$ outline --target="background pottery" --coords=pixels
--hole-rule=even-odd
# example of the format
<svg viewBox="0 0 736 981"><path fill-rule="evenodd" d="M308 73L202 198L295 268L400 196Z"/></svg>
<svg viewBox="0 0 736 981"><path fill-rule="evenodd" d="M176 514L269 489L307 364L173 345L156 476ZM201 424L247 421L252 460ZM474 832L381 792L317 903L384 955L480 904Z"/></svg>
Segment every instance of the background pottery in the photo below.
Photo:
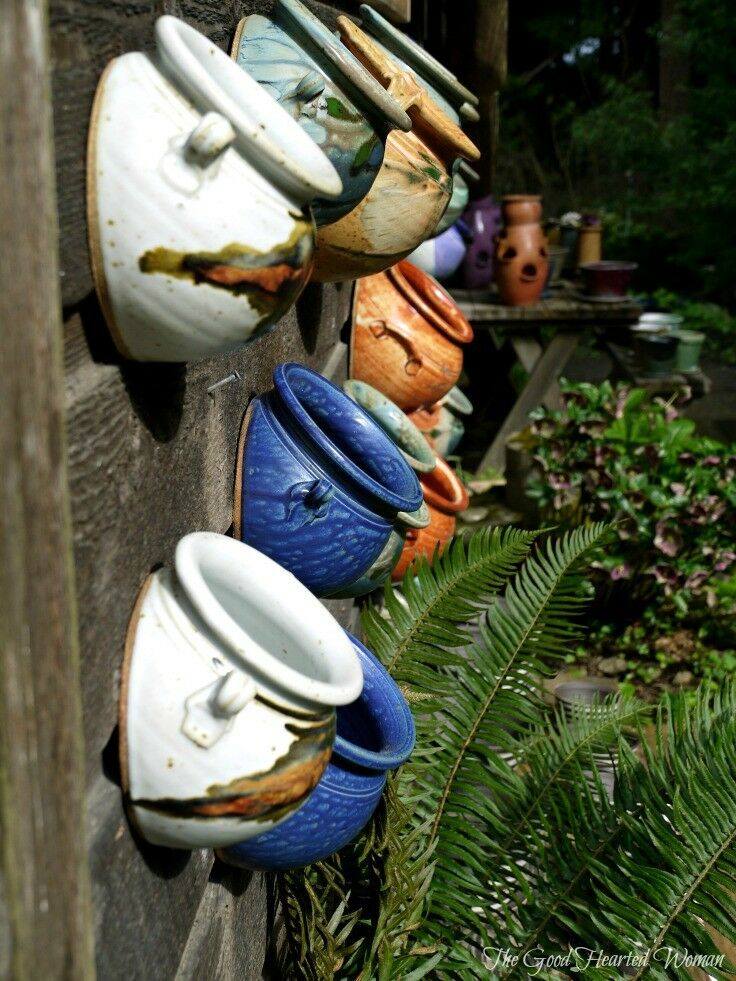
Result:
<svg viewBox="0 0 736 981"><path fill-rule="evenodd" d="M383 51L391 57L402 69L410 71L432 99L457 123L461 118L471 122L478 122L479 116L476 107L479 103L479 98L461 84L459 80L433 56L406 34L398 29L369 5L361 4L361 25L378 43Z"/></svg>
<svg viewBox="0 0 736 981"><path fill-rule="evenodd" d="M441 234L455 224L457 220L461 218L467 206L469 197L469 186L460 172L456 170L453 176L452 193L448 205L435 230L436 236Z"/></svg>
<svg viewBox="0 0 736 981"><path fill-rule="evenodd" d="M448 293L434 280L408 262L403 262L385 272L357 282L355 290L350 349L349 375L378 389L408 413L423 405L431 405L448 392L459 378L463 359L462 345L472 340L472 328Z"/></svg>
<svg viewBox="0 0 736 981"><path fill-rule="evenodd" d="M643 332L637 335L637 351L642 367L643 372L650 377L665 377L669 375L675 370L678 344L676 336L672 334L658 334Z"/></svg>
<svg viewBox="0 0 736 981"><path fill-rule="evenodd" d="M676 361L676 368L680 371L694 371L698 369L699 358L705 339L705 334L697 331L679 330L673 333L677 340Z"/></svg>
<svg viewBox="0 0 736 981"><path fill-rule="evenodd" d="M415 729L411 712L399 688L375 656L355 638L349 635L359 656L364 678L364 688L358 700L337 711L337 734L332 758L317 787L306 805L275 829L259 837L221 851L220 856L225 862L255 870L279 870L301 867L324 858L343 847L357 836L372 816L378 804L389 770L395 769L408 759L414 745Z"/></svg>
<svg viewBox="0 0 736 981"><path fill-rule="evenodd" d="M585 294L602 299L624 298L632 275L637 268L637 263L608 260L581 265L580 270L583 277Z"/></svg>
<svg viewBox="0 0 736 981"><path fill-rule="evenodd" d="M556 282L560 279L562 272L565 267L568 254L568 249L564 246L548 246L547 251L548 252L549 266L548 276L546 285L550 285Z"/></svg>
<svg viewBox="0 0 736 981"><path fill-rule="evenodd" d="M458 222L439 235L429 239L419 245L408 257L408 261L430 275L440 280L450 278L460 266L466 253L466 242L461 227L462 223Z"/></svg>
<svg viewBox="0 0 736 981"><path fill-rule="evenodd" d="M373 183L383 159L385 139L392 128L410 130L411 121L404 111L321 22L298 0L277 0L269 16L251 15L240 22L233 45L233 56L292 116L325 153L339 174L344 186L340 197L314 200L312 208L317 225L333 222L351 210L365 195Z"/></svg>
<svg viewBox="0 0 736 981"><path fill-rule="evenodd" d="M652 330L653 332L668 333L681 328L683 323L683 317L679 315L666 312L649 312L641 314L636 328L646 328Z"/></svg>
<svg viewBox="0 0 736 981"><path fill-rule="evenodd" d="M494 240L501 228L501 208L490 195L471 202L464 215L464 221L468 228L470 239L462 266L463 283L467 289L488 289L493 277L493 262Z"/></svg>
<svg viewBox="0 0 736 981"><path fill-rule="evenodd" d="M96 289L115 343L126 357L144 361L185 361L233 351L278 321L298 296L309 276L315 236L310 214L304 207L315 195L339 195L342 184L332 164L280 106L208 39L178 19L166 15L156 22L157 54L128 53L112 61L101 78L94 101L88 144L88 201L90 250Z"/></svg>
<svg viewBox="0 0 736 981"><path fill-rule="evenodd" d="M346 17L338 17L342 41L407 112L413 124L410 133L392 132L387 138L384 160L376 180L367 195L352 211L337 222L319 229L313 278L318 281L333 281L356 278L380 271L402 259L433 234L450 200L453 169L458 158L477 159L479 151L459 128L423 91L412 77L398 68L375 43Z"/></svg>
<svg viewBox="0 0 736 981"><path fill-rule="evenodd" d="M456 525L456 514L468 507L468 494L462 482L445 460L439 457L436 469L420 478L425 501L429 510L430 520L426 528L409 532L402 553L392 574L392 580L400 581L409 566L419 555L431 559L438 544L440 553L454 534Z"/></svg>
<svg viewBox="0 0 736 981"><path fill-rule="evenodd" d="M602 257L602 224L597 224L593 225L587 224L583 224L577 230L576 246L577 248L577 262L578 266L588 263L600 262Z"/></svg>
<svg viewBox="0 0 736 981"><path fill-rule="evenodd" d="M539 300L547 280L548 264L546 241L540 222L542 212L540 195L506 195L502 200L503 228L497 237L494 254L494 277L502 300L505 304L513 306L533 304Z"/></svg>
<svg viewBox="0 0 736 981"><path fill-rule="evenodd" d="M120 744L122 783L131 818L142 835L151 843L181 848L224 846L266 832L305 803L328 764L335 737L334 705L352 702L362 690L362 672L354 649L334 617L288 572L257 551L229 538L209 532L186 535L177 546L173 569L162 568L150 576L138 598L129 627L120 697Z"/></svg>
<svg viewBox="0 0 736 981"><path fill-rule="evenodd" d="M343 383L343 390L367 412L390 437L396 444L405 459L416 473L430 472L436 465L436 456L423 434L403 411L394 403L374 387L354 379L350 379Z"/></svg>
<svg viewBox="0 0 736 981"><path fill-rule="evenodd" d="M372 567L385 548L400 512L414 513L423 501L417 478L393 442L363 409L329 381L302 365L286 363L274 370L274 389L250 402L242 428L235 487L234 534L271 557L318 595L345 594Z"/></svg>
<svg viewBox="0 0 736 981"><path fill-rule="evenodd" d="M454 451L462 438L465 428L460 416L472 414L473 406L460 389L455 386L442 400L432 406L415 410L409 418L418 427L439 457L446 457Z"/></svg>

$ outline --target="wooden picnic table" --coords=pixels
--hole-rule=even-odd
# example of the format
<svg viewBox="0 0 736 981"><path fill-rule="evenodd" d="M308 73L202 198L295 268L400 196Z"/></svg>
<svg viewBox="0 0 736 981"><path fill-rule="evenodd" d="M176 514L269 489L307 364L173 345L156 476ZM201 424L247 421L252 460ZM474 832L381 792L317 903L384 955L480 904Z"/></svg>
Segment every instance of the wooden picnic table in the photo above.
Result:
<svg viewBox="0 0 736 981"><path fill-rule="evenodd" d="M508 436L526 426L529 412L541 403L553 410L561 407L559 379L568 361L583 338L603 334L609 337L621 336L640 316L643 308L630 298L617 303L592 302L576 294L571 283L556 284L551 296L533 305L518 307L504 306L499 300L498 295L489 291L453 290L452 295L462 311L476 330L490 330L499 349L505 339L509 340L520 363L528 373L528 379L479 464L478 473L490 466L502 472L505 468L505 444ZM544 327L555 327L554 332L544 331Z"/></svg>

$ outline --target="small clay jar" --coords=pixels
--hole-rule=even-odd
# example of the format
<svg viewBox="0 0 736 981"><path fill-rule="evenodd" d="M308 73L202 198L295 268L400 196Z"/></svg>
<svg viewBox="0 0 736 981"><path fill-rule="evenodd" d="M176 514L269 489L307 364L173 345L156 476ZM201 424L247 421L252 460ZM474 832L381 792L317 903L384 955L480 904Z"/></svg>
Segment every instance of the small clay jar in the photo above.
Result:
<svg viewBox="0 0 736 981"><path fill-rule="evenodd" d="M469 501L467 491L461 480L445 460L438 458L436 469L420 476L420 482L430 517L429 525L422 529L409 529L402 553L392 573L392 580L399 581L413 561L422 555L431 560L437 547L441 553L454 534L456 526L456 514L468 507Z"/></svg>
<svg viewBox="0 0 736 981"><path fill-rule="evenodd" d="M371 189L355 208L338 221L318 229L318 241L312 278L317 281L339 281L357 278L384 270L409 254L423 241L434 234L451 198L454 168L460 158L476 160L480 152L463 132L429 96L410 73L404 71L381 50L376 42L344 16L337 21L343 43L407 113L412 122L412 130L406 134L394 129L387 137L383 162Z"/></svg>
<svg viewBox="0 0 736 981"><path fill-rule="evenodd" d="M579 267L586 264L600 262L602 258L602 225L599 223L595 224L584 224L579 228L577 236L577 263Z"/></svg>
<svg viewBox="0 0 736 981"><path fill-rule="evenodd" d="M456 384L462 369L463 356L462 345L473 339L472 328L448 293L431 277L408 262L402 262L387 271L358 281L355 291L349 365L350 377L374 386L406 412L437 402Z"/></svg>
<svg viewBox="0 0 736 981"><path fill-rule="evenodd" d="M529 305L538 301L545 286L549 268L546 239L540 221L542 213L541 195L507 195L502 198L502 214L504 226L496 239L494 254L494 278L503 302L509 306Z"/></svg>

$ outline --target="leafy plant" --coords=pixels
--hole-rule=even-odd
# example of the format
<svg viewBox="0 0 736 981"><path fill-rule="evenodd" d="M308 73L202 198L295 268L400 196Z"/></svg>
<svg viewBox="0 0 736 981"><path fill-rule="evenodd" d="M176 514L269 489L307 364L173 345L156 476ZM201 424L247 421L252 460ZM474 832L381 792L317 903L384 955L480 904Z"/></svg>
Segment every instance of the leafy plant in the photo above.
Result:
<svg viewBox="0 0 736 981"><path fill-rule="evenodd" d="M730 684L716 697L702 690L692 704L677 696L660 705L652 746L644 739L648 708L627 695L566 715L547 713L539 683L581 631L574 618L584 603L582 564L607 532L600 524L541 541L535 532L480 532L429 565L423 562L403 580L404 599L388 586L383 610L369 606L365 623L369 641L403 681L417 716L417 747L412 761L390 783L384 802L364 835L341 853L309 869L279 877L290 940L284 977L355 979L486 978L568 977L621 978L621 963L602 965L587 958L583 948L628 958L633 978L686 978L683 950L709 957L707 972L719 979L734 975L719 956L708 927L734 942L736 926L729 914L736 882L736 689ZM599 773L602 756L617 760L618 778L612 794ZM558 959L554 970L538 962L540 954Z"/></svg>
<svg viewBox="0 0 736 981"><path fill-rule="evenodd" d="M693 422L681 417L675 401L652 398L640 389L563 382L564 409L556 413L541 409L532 413L532 431L540 472L529 482L528 491L548 520L615 520L615 544L595 559L598 600L593 642L597 651L619 655L634 661L642 657L666 667L666 646L656 649L661 637L685 630L695 639L687 661L698 671L704 667L707 652L721 647L726 652L736 647L736 637L725 623L736 609L733 596L723 585L736 560L736 449L696 435ZM622 622L623 611L629 612L630 623Z"/></svg>

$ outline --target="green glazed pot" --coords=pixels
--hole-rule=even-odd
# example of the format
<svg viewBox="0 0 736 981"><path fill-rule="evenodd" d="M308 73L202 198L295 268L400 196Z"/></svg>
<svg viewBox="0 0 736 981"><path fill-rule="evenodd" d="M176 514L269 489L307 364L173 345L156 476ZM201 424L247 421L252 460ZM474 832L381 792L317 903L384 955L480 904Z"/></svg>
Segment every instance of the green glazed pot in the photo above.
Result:
<svg viewBox="0 0 736 981"><path fill-rule="evenodd" d="M698 370L699 357L706 337L702 332L687 330L679 330L673 333L677 340L676 365L677 370L686 372Z"/></svg>

